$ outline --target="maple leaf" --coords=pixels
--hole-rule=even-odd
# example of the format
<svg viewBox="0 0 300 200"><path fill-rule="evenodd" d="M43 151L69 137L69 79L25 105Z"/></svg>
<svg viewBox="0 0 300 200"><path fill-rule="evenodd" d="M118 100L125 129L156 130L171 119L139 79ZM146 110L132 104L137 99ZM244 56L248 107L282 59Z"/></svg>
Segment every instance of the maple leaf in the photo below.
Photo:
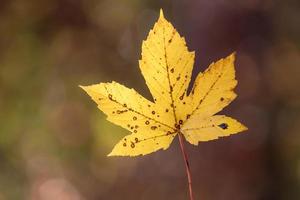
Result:
<svg viewBox="0 0 300 200"><path fill-rule="evenodd" d="M233 90L237 84L235 77L234 61L235 55L233 54L210 65L206 71L198 75L190 93L187 92L194 63L194 52L188 51L185 40L165 18L161 9L159 18L150 32L147 38L142 45L142 57L139 62L139 66L155 102L146 99L135 91L115 82L107 83L102 83L89 86L81 86L91 97L97 104L99 109L107 115L107 120L124 128L132 133L126 136L118 142L108 156L133 156L149 154L160 149L167 149L176 135L182 134L189 143L196 145L202 141L207 141L243 131L247 129L246 127L234 119L223 115L215 115L237 97Z"/></svg>

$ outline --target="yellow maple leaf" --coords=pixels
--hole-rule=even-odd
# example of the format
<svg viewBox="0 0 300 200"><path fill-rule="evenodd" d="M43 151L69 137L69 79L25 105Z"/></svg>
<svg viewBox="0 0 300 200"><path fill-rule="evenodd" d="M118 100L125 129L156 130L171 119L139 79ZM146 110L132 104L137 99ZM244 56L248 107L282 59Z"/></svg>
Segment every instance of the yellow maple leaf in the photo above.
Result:
<svg viewBox="0 0 300 200"><path fill-rule="evenodd" d="M183 135L187 141L196 146L200 141L207 141L243 131L247 129L244 125L229 117L222 115L215 115L231 102L235 99L236 95L233 90L238 82L235 80L234 59L235 55L233 54L210 65L204 73L199 73L195 81L193 88L189 95L187 92L191 77L194 61L194 52L188 51L185 40L165 18L161 9L159 18L150 32L147 38L142 45L142 57L139 63L140 68L155 102L146 99L135 91L115 82L107 83L102 83L89 86L81 86L91 97L97 104L99 109L103 111L107 116L108 120L132 132L119 141L108 156L133 156L149 154L160 149L167 149L176 135Z"/></svg>

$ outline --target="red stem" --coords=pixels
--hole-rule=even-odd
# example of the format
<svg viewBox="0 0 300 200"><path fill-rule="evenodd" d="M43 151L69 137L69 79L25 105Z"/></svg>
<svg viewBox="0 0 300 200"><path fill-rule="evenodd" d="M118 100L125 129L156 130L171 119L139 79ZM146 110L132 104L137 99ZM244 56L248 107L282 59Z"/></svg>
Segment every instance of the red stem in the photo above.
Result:
<svg viewBox="0 0 300 200"><path fill-rule="evenodd" d="M183 138L182 133L179 133L178 135L180 146L180 147L183 157L185 164L188 181L189 191L190 200L194 200L193 196L192 185L192 181L190 169L188 158L187 154L185 150Z"/></svg>

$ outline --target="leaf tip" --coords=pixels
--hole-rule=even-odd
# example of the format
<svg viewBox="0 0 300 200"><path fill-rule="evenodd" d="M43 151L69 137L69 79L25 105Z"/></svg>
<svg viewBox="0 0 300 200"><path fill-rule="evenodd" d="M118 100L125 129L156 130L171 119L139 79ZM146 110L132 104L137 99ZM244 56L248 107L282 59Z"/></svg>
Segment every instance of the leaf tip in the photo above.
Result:
<svg viewBox="0 0 300 200"><path fill-rule="evenodd" d="M229 57L231 58L229 59L235 60L236 56L236 51L235 51L231 53Z"/></svg>
<svg viewBox="0 0 300 200"><path fill-rule="evenodd" d="M112 152L108 154L107 157L112 157L113 156Z"/></svg>
<svg viewBox="0 0 300 200"><path fill-rule="evenodd" d="M160 19L164 19L164 15L162 7L160 10L160 13L159 17Z"/></svg>
<svg viewBox="0 0 300 200"><path fill-rule="evenodd" d="M85 91L86 91L87 87L87 86L78 85L78 87L79 87Z"/></svg>

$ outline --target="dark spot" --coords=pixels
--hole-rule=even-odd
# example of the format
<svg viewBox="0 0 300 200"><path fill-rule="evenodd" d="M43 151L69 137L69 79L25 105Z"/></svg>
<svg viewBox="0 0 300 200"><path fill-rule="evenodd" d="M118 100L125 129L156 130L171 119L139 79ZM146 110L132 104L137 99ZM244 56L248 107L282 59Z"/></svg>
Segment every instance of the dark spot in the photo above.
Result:
<svg viewBox="0 0 300 200"><path fill-rule="evenodd" d="M180 77L177 77L176 80L179 81L180 79Z"/></svg>
<svg viewBox="0 0 300 200"><path fill-rule="evenodd" d="M220 101L224 101L224 98L222 97L221 96Z"/></svg>
<svg viewBox="0 0 300 200"><path fill-rule="evenodd" d="M138 138L135 138L135 142L137 143L139 141Z"/></svg>
<svg viewBox="0 0 300 200"><path fill-rule="evenodd" d="M148 107L150 107L152 106L148 104Z"/></svg>
<svg viewBox="0 0 300 200"><path fill-rule="evenodd" d="M127 107L127 104L123 104L124 107Z"/></svg>
<svg viewBox="0 0 300 200"><path fill-rule="evenodd" d="M169 38L168 43L171 43L172 41L172 39L170 39Z"/></svg>
<svg viewBox="0 0 300 200"><path fill-rule="evenodd" d="M127 127L130 128L130 124L127 124Z"/></svg>
<svg viewBox="0 0 300 200"><path fill-rule="evenodd" d="M183 100L184 94L186 93L184 93L178 98L181 100Z"/></svg>
<svg viewBox="0 0 300 200"><path fill-rule="evenodd" d="M152 32L155 34L156 34L156 31Z"/></svg>
<svg viewBox="0 0 300 200"><path fill-rule="evenodd" d="M137 133L137 130L134 130L134 133Z"/></svg>
<svg viewBox="0 0 300 200"><path fill-rule="evenodd" d="M144 122L146 123L144 124L149 125L150 122L148 120Z"/></svg>
<svg viewBox="0 0 300 200"><path fill-rule="evenodd" d="M117 110L117 114L121 114L128 111L129 110Z"/></svg>
<svg viewBox="0 0 300 200"><path fill-rule="evenodd" d="M125 143L123 143L123 146L126 147L128 145Z"/></svg>
<svg viewBox="0 0 300 200"><path fill-rule="evenodd" d="M137 117L135 116L134 115L133 120L137 120Z"/></svg>
<svg viewBox="0 0 300 200"><path fill-rule="evenodd" d="M180 125L179 124L175 124L175 128L178 129L180 129Z"/></svg>
<svg viewBox="0 0 300 200"><path fill-rule="evenodd" d="M186 78L189 76L185 75L185 79Z"/></svg>
<svg viewBox="0 0 300 200"><path fill-rule="evenodd" d="M157 101L156 97L155 99L154 97L154 101Z"/></svg>
<svg viewBox="0 0 300 200"><path fill-rule="evenodd" d="M173 73L174 73L174 68L170 69L170 72Z"/></svg>
<svg viewBox="0 0 300 200"><path fill-rule="evenodd" d="M189 113L186 117L186 119L189 119L190 118L190 114Z"/></svg>
<svg viewBox="0 0 300 200"><path fill-rule="evenodd" d="M136 130L139 126L137 125L135 125Z"/></svg>
<svg viewBox="0 0 300 200"><path fill-rule="evenodd" d="M172 103L169 105L172 107L174 107L174 104Z"/></svg>
<svg viewBox="0 0 300 200"><path fill-rule="evenodd" d="M172 92L173 91L173 87L171 85L170 87L170 91Z"/></svg>
<svg viewBox="0 0 300 200"><path fill-rule="evenodd" d="M134 129L133 125L131 128L132 129Z"/></svg>
<svg viewBox="0 0 300 200"><path fill-rule="evenodd" d="M155 113L155 111L152 111L153 116Z"/></svg>
<svg viewBox="0 0 300 200"><path fill-rule="evenodd" d="M157 117L160 117L158 114Z"/></svg>
<svg viewBox="0 0 300 200"><path fill-rule="evenodd" d="M173 134L169 131L168 130L167 135Z"/></svg>
<svg viewBox="0 0 300 200"><path fill-rule="evenodd" d="M170 110L166 109L165 112L168 112Z"/></svg>
<svg viewBox="0 0 300 200"><path fill-rule="evenodd" d="M183 104L186 104L186 102L183 102Z"/></svg>
<svg viewBox="0 0 300 200"><path fill-rule="evenodd" d="M132 141L130 146L132 147L130 148L133 148L135 147L135 145Z"/></svg>
<svg viewBox="0 0 300 200"><path fill-rule="evenodd" d="M127 140L125 137L124 139L125 143Z"/></svg>
<svg viewBox="0 0 300 200"><path fill-rule="evenodd" d="M179 120L179 124L183 124L183 120Z"/></svg>
<svg viewBox="0 0 300 200"><path fill-rule="evenodd" d="M113 111L112 114L115 114L115 111Z"/></svg>
<svg viewBox="0 0 300 200"><path fill-rule="evenodd" d="M159 145L159 143L156 143L156 145Z"/></svg>
<svg viewBox="0 0 300 200"><path fill-rule="evenodd" d="M224 123L220 124L218 126L223 129L224 129L224 130L228 128L228 124Z"/></svg>
<svg viewBox="0 0 300 200"><path fill-rule="evenodd" d="M157 128L157 126L151 126L152 131L153 130L156 130Z"/></svg>

